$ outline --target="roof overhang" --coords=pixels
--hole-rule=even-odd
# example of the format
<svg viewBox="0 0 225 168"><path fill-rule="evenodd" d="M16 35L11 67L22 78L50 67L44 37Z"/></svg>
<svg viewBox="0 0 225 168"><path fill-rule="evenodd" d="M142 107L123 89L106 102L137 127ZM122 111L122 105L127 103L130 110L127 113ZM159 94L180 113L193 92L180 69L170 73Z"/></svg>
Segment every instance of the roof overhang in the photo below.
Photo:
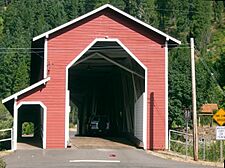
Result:
<svg viewBox="0 0 225 168"><path fill-rule="evenodd" d="M32 90L32 89L37 88L37 87L42 85L46 83L50 80L50 77L46 78L28 87L10 96L2 100L2 102L3 104L13 99L17 99L17 97Z"/></svg>
<svg viewBox="0 0 225 168"><path fill-rule="evenodd" d="M106 4L86 14L79 17L64 24L46 32L37 36L33 38L33 42L34 41L38 40L44 37L48 37L49 35L58 31L64 28L82 20L99 12L107 8L108 8L126 17L143 26L159 34L160 35L165 37L167 41L171 41L177 44L181 44L181 41L178 40L161 31L160 30L155 28L148 24L136 18L121 10L109 4Z"/></svg>

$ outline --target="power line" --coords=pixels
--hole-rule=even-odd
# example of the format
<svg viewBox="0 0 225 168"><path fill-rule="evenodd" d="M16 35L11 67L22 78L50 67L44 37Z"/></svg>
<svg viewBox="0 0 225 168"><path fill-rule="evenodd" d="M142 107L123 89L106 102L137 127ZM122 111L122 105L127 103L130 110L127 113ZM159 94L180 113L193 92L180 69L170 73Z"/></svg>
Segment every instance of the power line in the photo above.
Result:
<svg viewBox="0 0 225 168"><path fill-rule="evenodd" d="M19 48L0 48L0 52L8 52L7 50L21 50L19 51L23 50L44 50L44 48L23 48L17 47ZM88 50L94 50L92 49L101 50L111 50L109 49L116 50L124 50L123 48L115 46L108 46L108 45L105 47L92 47ZM190 48L189 44L184 44L180 45L174 44L170 44L167 46L171 47L182 48ZM72 48L67 47L63 48L48 48L48 50L74 50L77 48ZM160 45L148 45L145 47L165 47L163 43L163 45L159 44ZM35 51L36 52L44 52L42 51ZM34 52L34 51L30 51L30 52ZM3 51L1 51L2 49ZM6 51L4 51L5 49ZM22 51L24 52L26 51Z"/></svg>
<svg viewBox="0 0 225 168"><path fill-rule="evenodd" d="M215 83L218 87L221 93L225 96L225 93L219 83L214 75L214 73L212 73L212 72L205 61L200 57L199 56L200 60L205 68L212 78Z"/></svg>
<svg viewBox="0 0 225 168"><path fill-rule="evenodd" d="M33 51L9 51L1 52L0 50L0 54L34 54L32 53L36 54L40 53L38 54L44 53L44 51L37 51L39 52ZM105 52L110 51L108 50L104 50L98 49L100 50L89 50L86 52L92 52L107 51ZM117 52L117 51L121 52L119 51L127 52L123 49L117 49L119 50L109 50L111 51ZM152 51L151 54L155 54L162 53L162 51ZM66 53L67 49L66 51L61 50L53 50L56 51L59 53ZM175 47L178 49L188 49L191 47ZM141 51L147 51L143 49L140 49L142 50L138 50ZM51 51L51 49L48 50Z"/></svg>
<svg viewBox="0 0 225 168"><path fill-rule="evenodd" d="M0 50L44 50L44 48L27 48L20 47L16 48L0 48ZM89 49L93 48L96 49L100 48L98 49L121 49L121 47L119 46L111 46L107 45L106 47L92 47ZM187 43L179 45L175 44L168 44L168 46L174 47L178 48L175 46L178 46L180 48L189 48L189 44ZM71 48L67 47L63 48L54 48L52 47L48 49L53 50L73 50L77 48ZM152 45L147 45L147 47L157 47L161 46L165 47L165 45L163 44L150 44Z"/></svg>

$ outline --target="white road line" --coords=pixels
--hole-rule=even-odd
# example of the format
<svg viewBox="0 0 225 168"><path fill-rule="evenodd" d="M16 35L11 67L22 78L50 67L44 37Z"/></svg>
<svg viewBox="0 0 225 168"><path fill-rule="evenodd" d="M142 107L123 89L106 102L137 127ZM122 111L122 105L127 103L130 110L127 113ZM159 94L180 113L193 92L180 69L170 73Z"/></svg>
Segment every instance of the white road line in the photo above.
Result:
<svg viewBox="0 0 225 168"><path fill-rule="evenodd" d="M70 163L120 163L120 160L69 160Z"/></svg>

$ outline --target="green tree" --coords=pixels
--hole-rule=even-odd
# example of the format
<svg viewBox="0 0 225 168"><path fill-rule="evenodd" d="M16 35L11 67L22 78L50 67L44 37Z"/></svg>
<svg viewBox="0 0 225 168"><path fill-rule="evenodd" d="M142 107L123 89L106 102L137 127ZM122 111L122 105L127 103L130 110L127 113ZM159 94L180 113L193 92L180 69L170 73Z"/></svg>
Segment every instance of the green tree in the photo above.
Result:
<svg viewBox="0 0 225 168"><path fill-rule="evenodd" d="M124 11L132 15L133 16L138 17L138 4L139 4L137 0L124 0L125 6Z"/></svg>
<svg viewBox="0 0 225 168"><path fill-rule="evenodd" d="M183 48L179 49L173 49L169 57L169 100L168 104L169 116L169 128L173 127L182 126L184 125L184 111L183 113L184 108L187 108L191 106L191 79L190 52L188 48Z"/></svg>
<svg viewBox="0 0 225 168"><path fill-rule="evenodd" d="M3 27L4 29L3 23L3 19L1 15L0 16L0 41L2 41L3 33Z"/></svg>
<svg viewBox="0 0 225 168"><path fill-rule="evenodd" d="M213 9L214 17L214 21L217 22L217 23L220 28L221 25L222 27L224 23L223 22L224 18L223 20L224 16L224 6L225 6L223 1L213 1Z"/></svg>
<svg viewBox="0 0 225 168"><path fill-rule="evenodd" d="M79 13L79 0L66 0L68 1L64 1L63 6L64 4L64 10L67 15L68 19L71 20L76 18L79 14L78 11Z"/></svg>
<svg viewBox="0 0 225 168"><path fill-rule="evenodd" d="M97 1L90 0L86 0L84 4L85 12L89 12L95 8L96 2Z"/></svg>
<svg viewBox="0 0 225 168"><path fill-rule="evenodd" d="M46 21L50 27L50 28L54 28L58 26L59 26L67 21L68 21L67 15L64 9L64 6L65 4L63 0L56 0L58 1L53 0L50 0L42 2L44 7L44 10L43 10L45 17ZM74 4L73 5L74 7Z"/></svg>
<svg viewBox="0 0 225 168"><path fill-rule="evenodd" d="M32 135L33 134L34 136L34 123L30 122L24 122L22 125L22 134L25 135Z"/></svg>
<svg viewBox="0 0 225 168"><path fill-rule="evenodd" d="M0 101L0 130L3 129L7 129L12 127L12 121L13 119L11 115Z"/></svg>
<svg viewBox="0 0 225 168"><path fill-rule="evenodd" d="M138 18L139 18L152 26L157 27L159 23L158 20L157 15L157 11L155 10L156 6L155 4L155 0L140 0L139 5L138 3L139 8L138 6L139 9L137 14Z"/></svg>
<svg viewBox="0 0 225 168"><path fill-rule="evenodd" d="M216 82L212 78L211 71L221 87L225 87L224 73L223 68L225 64L224 52L224 2L220 1L184 0L176 0L165 1L159 0L68 0L15 0L3 5L0 12L0 83L0 98L8 96L25 87L29 84L31 41L32 38L46 31L56 27L68 21L86 13L106 3L109 3L122 10L179 39L182 41L183 45L170 51L169 56L169 115L170 126L179 126L183 125L183 108L191 106L191 98L190 57L189 38L194 36L196 43L196 66L197 88L197 98L198 106L205 102L217 102L222 99L220 91ZM207 66L202 63L205 62Z"/></svg>
<svg viewBox="0 0 225 168"><path fill-rule="evenodd" d="M191 0L189 5L189 15L188 13L189 20L190 32L190 36L195 38L196 48L199 50L205 50L207 45L209 41L209 37L210 29L212 18L212 2L210 1L195 0Z"/></svg>
<svg viewBox="0 0 225 168"><path fill-rule="evenodd" d="M122 10L124 10L125 6L124 0L110 0L110 2L109 3Z"/></svg>
<svg viewBox="0 0 225 168"><path fill-rule="evenodd" d="M43 32L60 25L67 21L67 15L64 10L63 1L62 0L58 1L48 0L50 1L31 0L33 1L19 0L21 1L16 0L11 3L7 8L3 15L4 25L3 33L2 48L7 48L1 53L0 72L1 72L0 79L0 85L1 97L5 97L14 93L26 87L29 83L30 61L30 57L31 39L35 36Z"/></svg>

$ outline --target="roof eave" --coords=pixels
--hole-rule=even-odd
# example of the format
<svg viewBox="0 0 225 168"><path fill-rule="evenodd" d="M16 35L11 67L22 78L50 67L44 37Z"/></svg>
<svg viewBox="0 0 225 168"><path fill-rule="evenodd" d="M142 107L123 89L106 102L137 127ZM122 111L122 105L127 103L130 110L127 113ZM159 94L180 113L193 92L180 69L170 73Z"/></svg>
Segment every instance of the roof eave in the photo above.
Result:
<svg viewBox="0 0 225 168"><path fill-rule="evenodd" d="M17 97L35 88L43 84L44 84L50 80L50 77L49 77L47 78L46 78L28 87L10 96L2 100L2 104L3 104L13 99L17 99Z"/></svg>

